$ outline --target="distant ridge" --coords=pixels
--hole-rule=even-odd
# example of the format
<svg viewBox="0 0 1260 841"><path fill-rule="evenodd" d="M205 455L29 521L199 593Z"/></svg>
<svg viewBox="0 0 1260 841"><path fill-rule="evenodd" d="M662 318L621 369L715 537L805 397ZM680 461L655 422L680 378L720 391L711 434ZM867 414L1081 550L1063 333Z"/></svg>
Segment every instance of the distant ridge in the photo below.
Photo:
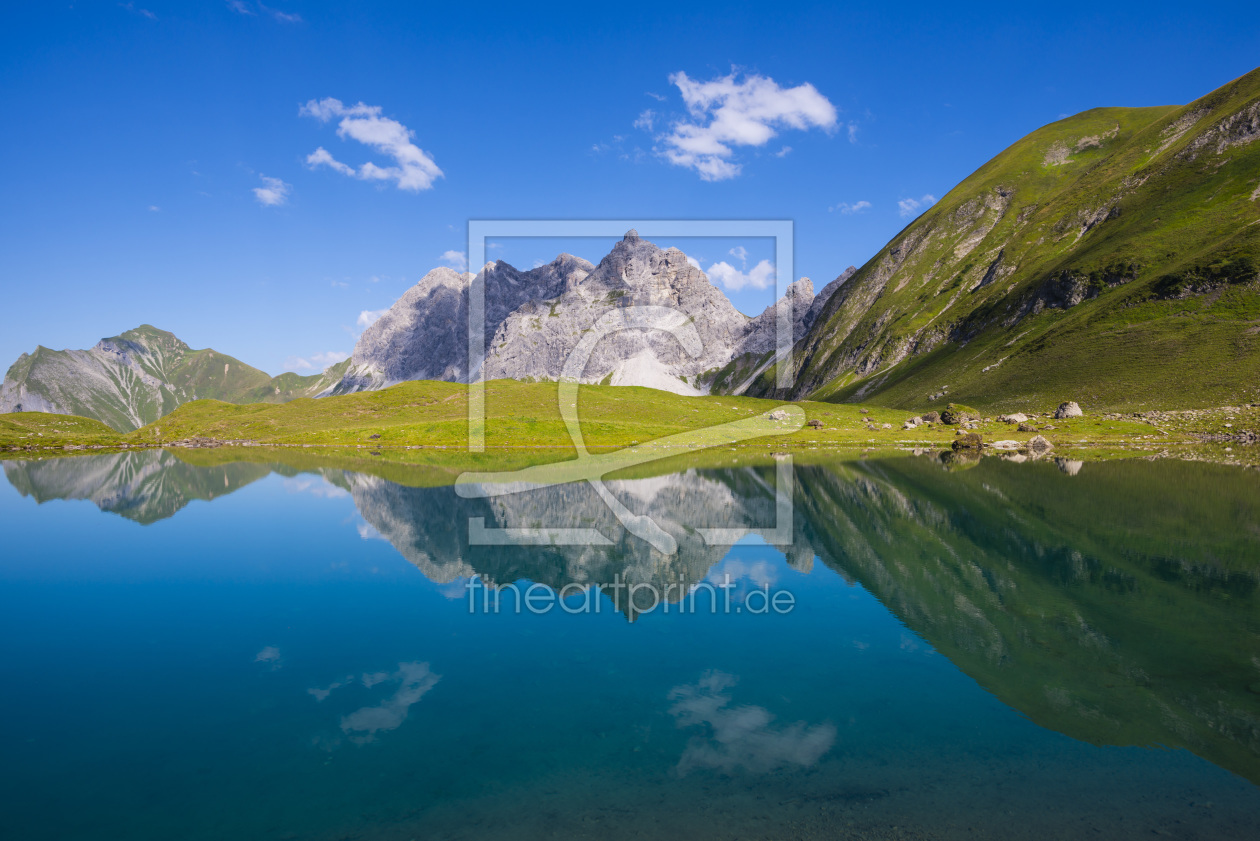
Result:
<svg viewBox="0 0 1260 841"><path fill-rule="evenodd" d="M316 395L339 380L346 363L334 366L323 374L304 377L289 373L274 377L213 349L195 350L171 333L145 324L116 336L102 339L92 349L55 351L40 346L32 353L24 354L10 367L0 388L0 413L34 411L77 415L96 419L121 432L133 430L159 419L185 402L208 398L236 403L279 402Z"/></svg>

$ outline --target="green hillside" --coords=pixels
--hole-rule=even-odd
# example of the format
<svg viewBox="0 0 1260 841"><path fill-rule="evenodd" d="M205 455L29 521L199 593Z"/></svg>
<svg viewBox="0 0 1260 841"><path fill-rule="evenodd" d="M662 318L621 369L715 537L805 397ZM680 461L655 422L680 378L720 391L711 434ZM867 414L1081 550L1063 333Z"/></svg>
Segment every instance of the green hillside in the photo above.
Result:
<svg viewBox="0 0 1260 841"><path fill-rule="evenodd" d="M278 402L315 395L338 379L348 363L341 363L322 374L302 377L288 372L275 378L215 349L193 349L173 334L146 324L117 336L102 339L93 349L56 351L40 346L32 353L22 355L7 372L0 395L0 412L46 412L93 418L118 431L127 432L154 421L187 402L200 399L214 399L235 403Z"/></svg>
<svg viewBox="0 0 1260 841"><path fill-rule="evenodd" d="M795 397L938 408L952 399L988 410L1040 408L1071 398L1099 408L1174 408L1248 402L1260 395L1260 142L1260 73L1259 69L1186 106L1095 109L1051 124L1023 138L982 167L901 232L832 297L808 335L798 345ZM772 393L775 372L769 371L749 393Z"/></svg>

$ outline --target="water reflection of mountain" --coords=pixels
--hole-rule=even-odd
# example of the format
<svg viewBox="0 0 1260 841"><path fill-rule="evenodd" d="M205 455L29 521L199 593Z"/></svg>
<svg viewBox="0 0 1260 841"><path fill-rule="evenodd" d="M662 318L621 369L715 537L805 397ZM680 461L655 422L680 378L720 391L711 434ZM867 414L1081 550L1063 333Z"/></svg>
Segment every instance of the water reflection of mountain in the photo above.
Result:
<svg viewBox="0 0 1260 841"><path fill-rule="evenodd" d="M905 623L984 687L1043 726L1095 744L1183 747L1260 784L1260 472L1177 462L1108 462L1062 469L1051 463L1014 464L989 457L961 472L930 457L797 466L792 547L782 547L794 567L807 571L816 556L847 579L861 583ZM747 523L768 530L773 524L775 467L766 466L687 471L649 479L608 482L610 489L633 512L651 516L678 541L678 553L666 556L628 533L588 485L577 484L488 499L461 499L449 488L416 488L342 470L319 470L324 479L348 491L365 521L429 578L441 584L474 574L499 585L525 579L559 588L571 583L645 582L657 585L701 579L729 550L704 543L695 529ZM264 475L269 468L245 464L194 468L163 452L5 463L6 478L34 499L81 498L144 523L172 515L194 498L212 499ZM498 528L549 525L599 529L611 546L475 546L468 543L470 516Z"/></svg>
<svg viewBox="0 0 1260 841"><path fill-rule="evenodd" d="M269 474L272 470L264 465L232 463L210 468L195 467L162 450L139 451L38 460L16 460L3 462L5 477L15 489L41 503L56 499L90 500L103 511L114 513L143 524L149 524L172 516L193 500L211 500L232 492Z"/></svg>
<svg viewBox="0 0 1260 841"><path fill-rule="evenodd" d="M608 488L632 513L649 516L678 542L678 552L666 555L629 533L592 487L582 482L486 499L460 499L448 488L412 488L361 474L325 472L326 479L350 491L363 518L430 579L443 584L476 573L489 584L504 584L526 579L558 589L569 584L651 583L662 593L668 583L700 581L729 552L729 547L706 544L696 528L735 526L759 527L767 533L775 526L774 467L678 473L654 478L606 482ZM611 545L469 545L469 518L482 518L489 528L516 529L556 526L597 530ZM794 567L807 571L815 556L808 540L781 547Z"/></svg>
<svg viewBox="0 0 1260 841"><path fill-rule="evenodd" d="M1127 462L1092 464L1073 476L1051 464L1013 465L990 459L966 473L946 473L927 458L800 469L798 503L816 529L824 560L871 591L903 621L987 689L1040 724L1094 744L1182 747L1260 783L1260 474L1210 465Z"/></svg>

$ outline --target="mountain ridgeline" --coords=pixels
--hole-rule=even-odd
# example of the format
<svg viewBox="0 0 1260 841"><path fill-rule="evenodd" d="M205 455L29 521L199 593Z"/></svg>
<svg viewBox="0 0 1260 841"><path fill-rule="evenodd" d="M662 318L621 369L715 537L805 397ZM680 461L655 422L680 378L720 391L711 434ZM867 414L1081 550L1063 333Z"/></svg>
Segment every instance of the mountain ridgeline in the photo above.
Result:
<svg viewBox="0 0 1260 841"><path fill-rule="evenodd" d="M865 403L920 411L955 401L990 410L1043 410L1072 399L1096 408L1180 408L1260 401L1260 105L1260 69L1184 106L1094 109L1041 128L1001 152L909 225L860 269L849 268L817 293L806 277L787 287L785 296L754 318L743 315L678 248L661 249L630 231L597 265L567 254L527 272L496 260L475 275L441 267L430 272L359 337L352 358L312 377L285 374L275 378L213 350L194 350L173 335L146 325L83 350L52 351L42 347L17 359L0 388L0 412L39 411L93 417L122 432L151 423L188 401L279 402L381 389L410 379L468 383L470 378L554 381L565 374L585 383L645 386L687 395L720 394ZM631 308L666 307L678 317L671 330L624 320L587 349L583 338ZM472 371L468 359L469 292L477 283L485 289L484 360ZM777 388L776 327L786 307L793 327L792 387ZM590 351L581 372L565 371L577 350Z"/></svg>
<svg viewBox="0 0 1260 841"><path fill-rule="evenodd" d="M1070 396L1098 407L1185 406L1255 401L1260 387L1260 142L1260 75L1259 69L1186 106L1094 109L1036 130L988 162L902 231L833 296L796 350L795 386L781 395L919 408L952 400L993 409L1051 405ZM766 373L748 393L775 394L773 371Z"/></svg>
<svg viewBox="0 0 1260 841"><path fill-rule="evenodd" d="M796 337L802 336L822 309L821 304L856 269L851 269L816 295L807 277L789 285L782 299L753 319L739 312L719 289L677 248L661 249L630 230L597 265L567 254L530 271L520 271L503 261L488 263L476 277L441 267L430 272L360 337L345 375L333 391L334 395L381 388L408 380L429 379L467 383L469 295L475 281L485 289L485 359L478 373L486 379L558 380L583 337L608 316L643 307L667 307L699 342L689 350L678 338L660 330L630 325L595 342L581 372L570 372L579 382L645 386L692 396L715 390L740 390L732 372L754 373L772 360L779 307L791 309Z"/></svg>
<svg viewBox="0 0 1260 841"><path fill-rule="evenodd" d="M213 399L234 403L284 402L299 397L315 396L338 381L346 363L331 367L325 374L303 377L289 372L275 378L234 358L210 349L194 350L171 333L145 325L102 340L91 349L55 351L42 347L22 356L10 367L0 388L0 412L44 412L92 417L123 433L154 422L186 402L199 399Z"/></svg>

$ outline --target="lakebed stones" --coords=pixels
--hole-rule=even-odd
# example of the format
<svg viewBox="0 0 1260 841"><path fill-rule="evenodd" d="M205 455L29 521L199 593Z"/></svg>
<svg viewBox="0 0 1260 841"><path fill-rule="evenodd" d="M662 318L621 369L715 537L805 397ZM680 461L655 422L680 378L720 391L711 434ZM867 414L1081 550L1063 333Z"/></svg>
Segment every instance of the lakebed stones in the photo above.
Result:
<svg viewBox="0 0 1260 841"><path fill-rule="evenodd" d="M1057 409L1054 414L1054 419L1064 419L1082 417L1085 415L1077 402L1063 402Z"/></svg>

